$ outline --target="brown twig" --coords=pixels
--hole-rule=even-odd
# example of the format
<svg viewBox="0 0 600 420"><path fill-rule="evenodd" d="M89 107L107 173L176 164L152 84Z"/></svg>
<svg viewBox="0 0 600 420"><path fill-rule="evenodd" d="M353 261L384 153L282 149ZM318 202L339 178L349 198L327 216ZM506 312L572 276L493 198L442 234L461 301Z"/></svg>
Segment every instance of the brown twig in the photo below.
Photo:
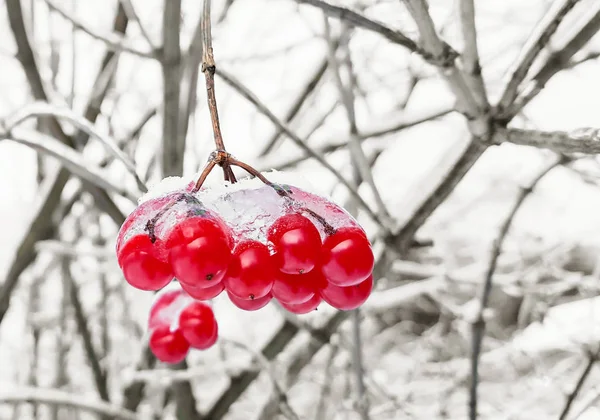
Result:
<svg viewBox="0 0 600 420"><path fill-rule="evenodd" d="M501 225L499 233L493 244L491 255L485 277L480 299L480 303L478 312L472 324L471 374L471 379L469 399L469 420L477 420L477 408L478 371L482 340L485 332L486 323L483 315L488 305L490 295L492 287L494 275L499 257L501 253L503 244L514 219L525 200L544 176L557 166L563 164L567 159L559 157L546 167L530 182L528 186L521 189L509 213Z"/></svg>

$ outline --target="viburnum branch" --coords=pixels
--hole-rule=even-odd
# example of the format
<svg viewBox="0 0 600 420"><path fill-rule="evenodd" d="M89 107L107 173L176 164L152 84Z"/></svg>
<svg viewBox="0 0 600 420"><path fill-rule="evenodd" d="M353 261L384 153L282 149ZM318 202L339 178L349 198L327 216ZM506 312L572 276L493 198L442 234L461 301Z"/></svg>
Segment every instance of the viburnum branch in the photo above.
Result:
<svg viewBox="0 0 600 420"><path fill-rule="evenodd" d="M526 187L521 188L519 194L506 218L501 225L499 233L493 244L491 255L485 277L480 299L480 303L478 312L472 324L471 374L471 381L469 397L469 420L477 420L478 386L478 375L479 361L483 336L485 332L485 323L484 312L488 305L492 287L494 275L499 257L501 253L503 244L514 219L525 200L544 176L557 166L565 163L566 158L560 156L542 170L537 175Z"/></svg>
<svg viewBox="0 0 600 420"><path fill-rule="evenodd" d="M202 18L202 42L203 48L201 69L205 76L208 106L210 113L215 145L218 151L226 151L221 131L215 92L215 83L214 78L216 67L213 53L211 29L211 0L205 0ZM225 180L234 183L237 181L235 176L230 166L230 162L226 159L219 164L223 169Z"/></svg>
<svg viewBox="0 0 600 420"><path fill-rule="evenodd" d="M584 384L592 370L600 355L600 347L594 352L588 350L588 359L586 365L581 373L573 390L568 396L564 406L559 417L559 420L565 420L570 412L573 403L579 394ZM573 419L579 418L579 416L573 417Z"/></svg>

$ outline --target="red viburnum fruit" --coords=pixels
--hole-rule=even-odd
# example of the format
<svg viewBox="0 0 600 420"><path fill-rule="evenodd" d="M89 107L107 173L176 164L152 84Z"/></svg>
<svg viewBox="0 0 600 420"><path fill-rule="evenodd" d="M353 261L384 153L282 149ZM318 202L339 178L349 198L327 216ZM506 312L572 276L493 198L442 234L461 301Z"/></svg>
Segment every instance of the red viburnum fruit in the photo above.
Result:
<svg viewBox="0 0 600 420"><path fill-rule="evenodd" d="M357 308L363 304L367 300L371 293L373 286L373 278L372 275L360 283L351 286L341 287L330 283L319 292L323 300L333 307L342 310L352 310Z"/></svg>
<svg viewBox="0 0 600 420"><path fill-rule="evenodd" d="M190 349L190 344L179 329L172 329L167 325L161 325L152 330L149 340L149 346L152 352L160 361L173 364L178 363L184 360Z"/></svg>
<svg viewBox="0 0 600 420"><path fill-rule="evenodd" d="M227 233L223 231L222 224L209 217L196 216L188 218L176 224L167 236L165 246L169 254L169 259L175 276L182 283L195 287L211 287L222 281L231 257L231 250Z"/></svg>
<svg viewBox="0 0 600 420"><path fill-rule="evenodd" d="M179 314L179 327L183 335L193 348L200 349L206 349L214 345L218 337L218 326L213 312L210 306L201 302L192 302Z"/></svg>
<svg viewBox="0 0 600 420"><path fill-rule="evenodd" d="M374 257L371 246L362 229L353 227L345 227L339 229L333 234L327 237L323 243L322 252L322 271L330 283L339 286L351 286L359 283L366 279L372 272L374 265Z"/></svg>
<svg viewBox="0 0 600 420"><path fill-rule="evenodd" d="M275 279L275 271L272 265L270 254L267 246L257 241L250 240L241 242L237 245L227 272L224 279L224 283L226 288L229 293L241 299L251 300L255 300L263 297L270 293L272 287Z"/></svg>
<svg viewBox="0 0 600 420"><path fill-rule="evenodd" d="M309 219L300 214L292 213L279 217L268 230L267 239L273 244L275 251L275 260L277 264L277 268L284 273L289 274L300 274L310 272L318 262L321 245L321 239L319 231Z"/></svg>

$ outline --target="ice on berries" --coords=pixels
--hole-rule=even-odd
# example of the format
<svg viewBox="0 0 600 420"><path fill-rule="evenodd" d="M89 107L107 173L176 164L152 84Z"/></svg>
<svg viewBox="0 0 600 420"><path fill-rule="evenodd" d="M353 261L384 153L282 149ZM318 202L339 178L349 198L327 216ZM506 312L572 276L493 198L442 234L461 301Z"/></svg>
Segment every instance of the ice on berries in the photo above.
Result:
<svg viewBox="0 0 600 420"><path fill-rule="evenodd" d="M275 298L286 310L300 314L315 310L322 300L341 310L349 310L359 306L368 298L372 288L373 253L365 232L351 215L328 198L301 188L285 174L274 172L264 174L271 183L267 184L255 178L234 183L222 182L212 185L206 183L194 193L195 179L174 177L166 178L147 193L122 226L117 239L118 260L127 281L135 287L145 290L159 290L175 277L187 292L181 291L188 299L199 301L212 299L225 291L234 305L243 310L258 310ZM165 311L165 319L175 316L172 312ZM177 344L176 337L165 337Z"/></svg>

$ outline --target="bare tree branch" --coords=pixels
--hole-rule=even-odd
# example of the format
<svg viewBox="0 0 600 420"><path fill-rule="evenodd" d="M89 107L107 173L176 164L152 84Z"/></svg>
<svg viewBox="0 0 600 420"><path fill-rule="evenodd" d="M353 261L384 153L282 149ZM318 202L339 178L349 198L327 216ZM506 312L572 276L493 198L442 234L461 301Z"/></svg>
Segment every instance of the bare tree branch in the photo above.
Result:
<svg viewBox="0 0 600 420"><path fill-rule="evenodd" d="M163 26L163 55L162 60L163 82L163 120L162 143L162 176L180 176L183 172L183 158L185 147L185 138L179 137L179 128L180 118L179 114L180 98L180 87L182 71L182 60L180 42L181 0L164 1Z"/></svg>
<svg viewBox="0 0 600 420"><path fill-rule="evenodd" d="M52 223L52 215L60 203L61 193L69 178L69 173L62 169L47 179L50 183L40 195L43 200L39 205L20 241L3 283L0 289L0 324L8 309L11 295L17 285L19 276L35 258L34 244L39 240L50 239L54 234L54 227ZM37 66L35 57L26 32L20 0L7 0L6 5L10 26L17 44L18 51L17 55L26 75L34 97L38 100L48 101L48 97ZM106 192L84 182L84 187L91 192L101 209L111 216L116 223L122 223L125 217ZM87 139L87 134L79 132L74 139L66 136L55 118L49 121L52 135L72 147L77 144L84 144ZM104 89L102 94L92 99L86 108L85 116L89 121L94 122L99 114L100 106L106 92ZM127 21L123 10L119 7L113 26L116 32L125 33L127 25ZM104 69L108 67L114 55L108 52L104 58L96 83L100 78Z"/></svg>
<svg viewBox="0 0 600 420"><path fill-rule="evenodd" d="M572 57L587 44L600 28L600 7L596 6L595 14L590 14L590 18L586 22L565 45L563 48L555 52L551 53L545 64L526 85L523 90L518 99L511 104L508 109L500 110L498 118L508 121L516 115L532 100L542 91L548 81L557 73L568 66Z"/></svg>
<svg viewBox="0 0 600 420"><path fill-rule="evenodd" d="M509 72L511 76L497 105L501 109L507 109L514 101L517 96L518 88L521 83L525 78L528 72L535 60L554 34L565 17L568 13L580 0L561 0L560 4L555 8L551 9L540 23L523 48L520 55Z"/></svg>
<svg viewBox="0 0 600 420"><path fill-rule="evenodd" d="M464 68L465 77L480 108L485 110L489 109L489 104L484 81L482 77L477 40L477 30L475 22L475 9L474 0L459 0L459 7L461 23L461 27L464 44L464 50L461 56Z"/></svg>
<svg viewBox="0 0 600 420"><path fill-rule="evenodd" d="M381 35L393 43L401 45L407 48L411 51L416 52L429 59L430 54L419 47L417 43L398 31L391 29L380 23L372 20L358 13L346 8L332 5L322 0L294 0L298 3L302 3L311 5L320 9L328 16L336 18L345 21L353 26L368 30L377 33Z"/></svg>
<svg viewBox="0 0 600 420"><path fill-rule="evenodd" d="M493 279L499 257L501 253L504 241L515 217L525 200L544 176L557 166L565 162L565 158L560 157L545 167L531 182L527 187L521 188L516 200L507 216L501 225L499 233L493 244L491 255L485 277L480 299L480 303L476 317L473 321L472 326L471 376L471 382L469 400L469 416L470 420L477 420L477 405L478 371L481 346L485 330L486 322L484 316L484 312L488 305L490 295L492 287Z"/></svg>
<svg viewBox="0 0 600 420"><path fill-rule="evenodd" d="M89 362L97 391L101 399L110 403L110 399L107 381L107 376L105 370L101 367L100 360L92 340L92 335L88 325L88 321L79 294L79 288L72 276L69 260L62 258L62 275L65 277L69 287L70 302L74 310L74 315L78 330L82 340L86 356Z"/></svg>
<svg viewBox="0 0 600 420"><path fill-rule="evenodd" d="M139 420L135 413L126 410L114 405L104 402L90 399L82 395L78 395L56 390L40 388L15 386L11 389L4 389L0 390L0 402L18 404L36 402L56 406L65 406L87 411L94 413L111 417L115 419L130 420Z"/></svg>
<svg viewBox="0 0 600 420"><path fill-rule="evenodd" d="M578 153L595 154L600 153L600 129L592 128L584 128L568 131L544 131L510 128L505 130L501 129L496 133L499 140L505 141L516 144L548 149L561 153Z"/></svg>
<svg viewBox="0 0 600 420"><path fill-rule="evenodd" d="M386 221L386 225L391 224L391 219L377 188L367 159L361 146L359 138L359 131L357 125L355 111L355 102L353 86L345 87L341 77L340 70L336 55L337 48L333 42L327 17L325 17L325 36L328 42L330 67L339 93L340 99L344 107L349 124L349 147L353 163L360 174L361 180L364 180L370 188L377 206L379 219ZM348 60L347 68L350 80L354 80L349 48L345 48L348 56Z"/></svg>
<svg viewBox="0 0 600 420"><path fill-rule="evenodd" d="M126 13L129 20L137 23L139 28L142 35L146 40L148 44L154 52L157 49L151 37L144 26L139 17L131 0L119 0L123 7Z"/></svg>
<svg viewBox="0 0 600 420"><path fill-rule="evenodd" d="M137 174L134 163L124 154L113 139L100 133L89 121L81 117L69 109L57 107L44 102L36 102L25 106L5 119L4 123L6 131L9 132L15 127L31 117L48 116L65 119L90 136L96 137L103 145L107 151L124 164L127 169L134 177L141 192L147 192L147 188Z"/></svg>
<svg viewBox="0 0 600 420"><path fill-rule="evenodd" d="M66 10L61 6L57 5L53 0L45 0L49 7L61 15L65 19L72 23L76 28L84 32L94 38L100 40L112 51L117 53L124 52L148 58L155 58L155 52L146 52L140 51L126 44L122 36L111 33L102 34L86 26L80 22ZM124 7L121 3L119 7Z"/></svg>
<svg viewBox="0 0 600 420"><path fill-rule="evenodd" d="M308 98L315 89L324 76L329 65L329 60L327 56L315 67L315 71L311 76L305 86L301 90L299 95L293 103L284 118L284 122L288 124L295 118ZM283 133L280 129L276 129L275 133L271 137L266 143L263 149L260 151L259 156L262 157L266 155L273 150L273 148L277 146L278 141Z"/></svg>

